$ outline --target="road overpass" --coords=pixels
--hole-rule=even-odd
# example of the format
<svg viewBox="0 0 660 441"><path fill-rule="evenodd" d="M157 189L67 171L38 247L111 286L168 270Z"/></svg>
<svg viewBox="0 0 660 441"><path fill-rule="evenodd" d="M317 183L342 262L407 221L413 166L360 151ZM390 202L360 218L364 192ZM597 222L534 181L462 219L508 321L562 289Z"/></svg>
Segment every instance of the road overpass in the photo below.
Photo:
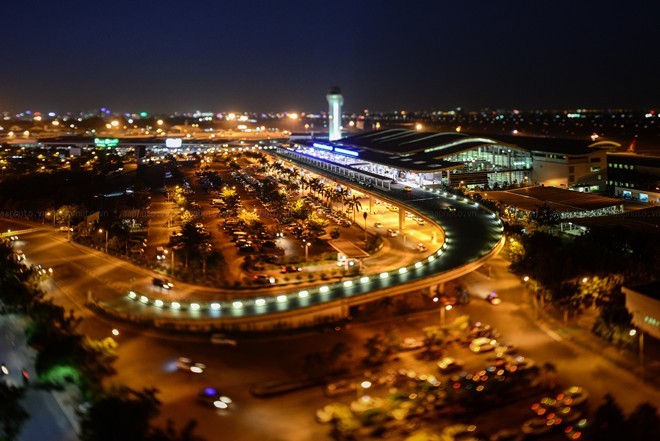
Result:
<svg viewBox="0 0 660 441"><path fill-rule="evenodd" d="M302 167L341 182L405 209L419 213L443 229L446 243L436 253L393 271L368 274L330 284L319 284L312 287L260 297L187 303L168 300L166 296L159 297L134 291L123 297L109 301L99 302L95 305L98 309L123 319L148 323L160 327L197 330L262 330L275 328L308 326L328 321L338 320L348 316L350 307L375 300L380 297L398 295L432 286L451 280L474 270L500 251L503 245L503 225L497 216L466 198L431 189L414 189L408 193L399 189L364 188L347 180L343 174L317 168L309 164L298 164Z"/></svg>

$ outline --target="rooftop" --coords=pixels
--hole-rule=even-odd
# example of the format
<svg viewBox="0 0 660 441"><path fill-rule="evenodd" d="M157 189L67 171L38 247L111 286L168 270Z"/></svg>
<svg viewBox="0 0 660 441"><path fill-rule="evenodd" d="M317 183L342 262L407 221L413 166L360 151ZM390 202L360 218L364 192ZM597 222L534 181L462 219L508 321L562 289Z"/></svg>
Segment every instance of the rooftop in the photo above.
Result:
<svg viewBox="0 0 660 441"><path fill-rule="evenodd" d="M660 207L655 206L643 209L635 210L616 215L586 218L572 219L573 223L590 228L614 228L619 227L627 229L640 230L647 232L656 232L660 234Z"/></svg>
<svg viewBox="0 0 660 441"><path fill-rule="evenodd" d="M620 200L591 194L551 187L540 186L538 187L528 187L519 189L503 191L494 191L482 192L482 195L488 199L495 200L509 206L526 211L534 211L536 208L545 204L558 211L589 211L623 204Z"/></svg>
<svg viewBox="0 0 660 441"><path fill-rule="evenodd" d="M660 281L654 281L648 283L627 287L628 290L633 291L648 297L658 300L660 300Z"/></svg>
<svg viewBox="0 0 660 441"><path fill-rule="evenodd" d="M519 146L531 151L559 154L574 155L578 155L590 153L600 148L611 149L620 147L620 144L613 141L604 140L596 142L589 140L543 137L538 137L514 135L496 135L489 137L498 141Z"/></svg>

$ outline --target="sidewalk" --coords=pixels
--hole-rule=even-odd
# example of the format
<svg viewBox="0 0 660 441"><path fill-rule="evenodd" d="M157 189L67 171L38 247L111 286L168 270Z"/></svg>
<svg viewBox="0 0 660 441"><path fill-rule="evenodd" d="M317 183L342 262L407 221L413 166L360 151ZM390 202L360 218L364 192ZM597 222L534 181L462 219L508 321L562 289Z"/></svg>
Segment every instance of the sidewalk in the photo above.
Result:
<svg viewBox="0 0 660 441"><path fill-rule="evenodd" d="M539 310L539 319L564 339L592 352L620 368L636 373L641 376L641 370L637 351L618 347L593 334L590 328L585 328L580 321L570 321L566 324L560 319L547 310ZM645 353L644 375L646 384L660 390L660 363L648 349ZM536 316L533 307L526 304L520 305L522 311L532 319Z"/></svg>
<svg viewBox="0 0 660 441"><path fill-rule="evenodd" d="M639 361L639 356L636 350L630 350L618 347L600 338L591 331L592 320L590 318L591 311L586 311L579 317L565 324L560 314L554 311L549 304L544 310L539 310L538 319L533 305L527 301L524 289L519 279L508 270L510 262L501 255L491 261L478 271L480 275L494 283L501 282L509 289L509 301L513 301L520 306L520 310L532 321L554 333L562 339L587 350L618 367L637 374L641 376ZM645 350L645 384L650 385L660 390L660 363L655 351L657 344L651 343L649 337ZM491 278L487 277L489 272L488 267L490 268Z"/></svg>

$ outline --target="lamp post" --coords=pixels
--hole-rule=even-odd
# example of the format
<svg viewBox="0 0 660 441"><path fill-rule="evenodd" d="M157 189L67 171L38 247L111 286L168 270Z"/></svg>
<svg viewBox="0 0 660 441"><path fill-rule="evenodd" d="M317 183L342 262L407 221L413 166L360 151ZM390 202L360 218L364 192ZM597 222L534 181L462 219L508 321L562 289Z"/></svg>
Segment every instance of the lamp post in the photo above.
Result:
<svg viewBox="0 0 660 441"><path fill-rule="evenodd" d="M443 305L441 308L440 313L441 311L441 327L445 327L446 323L446 311L448 311L452 309L453 308L452 305Z"/></svg>
<svg viewBox="0 0 660 441"><path fill-rule="evenodd" d="M358 384L356 388L356 394L357 392L356 399L359 400L363 395L364 397L364 392L369 388L371 387L372 383L369 381L365 380Z"/></svg>
<svg viewBox="0 0 660 441"><path fill-rule="evenodd" d="M171 276L174 277L174 271L175 265L174 267L175 261L175 250L173 247L171 250Z"/></svg>
<svg viewBox="0 0 660 441"><path fill-rule="evenodd" d="M366 211L363 214L364 222L365 244L367 243L367 219L368 215Z"/></svg>
<svg viewBox="0 0 660 441"><path fill-rule="evenodd" d="M310 245L311 247L311 242L308 242L304 241L303 246L305 250L305 262L309 261L308 260L308 249Z"/></svg>
<svg viewBox="0 0 660 441"><path fill-rule="evenodd" d="M642 382L646 381L645 380L644 357L644 331L640 330L638 339L639 355L638 353L640 369L640 374ZM636 336L637 332L636 328L629 331L629 336Z"/></svg>
<svg viewBox="0 0 660 441"><path fill-rule="evenodd" d="M108 231L107 229L105 230L101 228L100 230L99 228L99 233L101 233L105 232L105 252L107 255L108 251Z"/></svg>

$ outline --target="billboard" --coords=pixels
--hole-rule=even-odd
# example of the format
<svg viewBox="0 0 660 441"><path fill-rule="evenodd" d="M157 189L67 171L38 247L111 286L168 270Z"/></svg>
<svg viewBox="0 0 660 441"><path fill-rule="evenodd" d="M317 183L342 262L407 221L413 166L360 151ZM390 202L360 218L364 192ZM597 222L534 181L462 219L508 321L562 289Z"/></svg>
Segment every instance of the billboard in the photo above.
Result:
<svg viewBox="0 0 660 441"><path fill-rule="evenodd" d="M182 139L180 138L168 138L165 140L165 144L167 148L180 148L182 145Z"/></svg>

